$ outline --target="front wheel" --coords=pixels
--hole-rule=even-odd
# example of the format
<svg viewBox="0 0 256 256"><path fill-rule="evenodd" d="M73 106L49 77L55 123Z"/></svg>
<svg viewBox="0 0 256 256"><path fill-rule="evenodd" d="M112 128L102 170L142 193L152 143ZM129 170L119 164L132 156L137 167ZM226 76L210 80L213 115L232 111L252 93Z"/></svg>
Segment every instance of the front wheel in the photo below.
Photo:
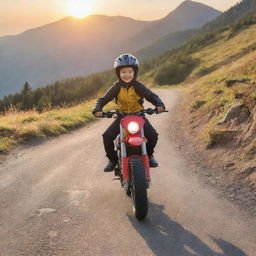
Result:
<svg viewBox="0 0 256 256"><path fill-rule="evenodd" d="M129 164L130 168L130 183L131 197L133 205L134 214L138 220L141 220L145 218L147 214L148 210L147 189L147 181L145 173L145 169L143 161L139 157L135 157L130 160Z"/></svg>

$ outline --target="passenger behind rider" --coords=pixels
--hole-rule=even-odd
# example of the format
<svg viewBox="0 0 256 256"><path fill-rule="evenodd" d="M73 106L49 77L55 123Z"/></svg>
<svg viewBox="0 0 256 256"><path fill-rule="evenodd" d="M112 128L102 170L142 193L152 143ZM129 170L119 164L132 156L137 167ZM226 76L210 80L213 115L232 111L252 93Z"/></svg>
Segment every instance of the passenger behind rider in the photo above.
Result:
<svg viewBox="0 0 256 256"><path fill-rule="evenodd" d="M155 106L159 112L165 111L165 106L159 97L144 85L137 80L137 77L139 65L137 58L129 54L122 54L115 60L114 65L118 81L114 83L110 89L106 92L104 96L98 99L92 114L98 117L102 116L102 108L109 102L115 98L118 110L124 113L133 113L138 112L144 109L143 104L144 98ZM105 172L113 171L118 161L117 153L114 147L114 141L120 131L120 119L115 119L115 120L102 135L107 158L109 159L108 163L104 169ZM158 164L153 155L155 146L156 146L158 138L158 134L146 118L145 117L144 134L147 139L147 151L149 158L150 167L157 167Z"/></svg>

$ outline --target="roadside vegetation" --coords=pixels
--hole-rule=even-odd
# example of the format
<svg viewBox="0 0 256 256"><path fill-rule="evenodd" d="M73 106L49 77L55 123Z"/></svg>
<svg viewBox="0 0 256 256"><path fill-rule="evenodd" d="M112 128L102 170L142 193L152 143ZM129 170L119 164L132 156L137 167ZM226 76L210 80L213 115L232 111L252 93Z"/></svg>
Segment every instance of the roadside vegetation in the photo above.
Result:
<svg viewBox="0 0 256 256"><path fill-rule="evenodd" d="M22 111L12 108L0 116L0 153L8 153L15 147L20 144L29 143L39 139L44 139L44 138L57 136L61 134L66 133L78 128L95 119L95 118L92 114L92 109L95 104L95 99L72 107L63 107L58 109L46 110L40 113L36 110ZM106 108L114 108L113 104L110 103Z"/></svg>
<svg viewBox="0 0 256 256"><path fill-rule="evenodd" d="M72 78L60 81L56 81L55 83L33 90L28 82L25 83L20 93L12 94L4 97L0 102L0 112L4 112L11 108L14 108L18 110L25 111L34 109L39 112L56 107L70 106L78 104L81 102L94 98L99 91L106 89L109 84L113 83L115 78L113 72L109 71L93 74L87 77L82 77Z"/></svg>
<svg viewBox="0 0 256 256"><path fill-rule="evenodd" d="M170 51L159 57L148 62L147 72L142 77L153 84L163 88L179 86L185 93L182 109L183 113L181 120L189 135L202 150L207 153L210 162L214 164L219 163L230 174L246 184L247 188L256 189L256 141L256 20L256 15L249 15L234 23L191 40L178 49ZM193 61L188 69L186 65L179 65L184 57ZM174 81L179 76L179 82Z"/></svg>
<svg viewBox="0 0 256 256"><path fill-rule="evenodd" d="M5 114L0 116L0 153L6 153L10 151L19 144L25 143L35 140L33 139L43 138L51 136L56 136L62 133L66 133L73 129L81 126L90 121L94 119L91 113L93 102L89 102L87 103L78 105L73 107L57 109L46 111L39 114L37 110L32 110L24 112L13 108L9 109Z"/></svg>

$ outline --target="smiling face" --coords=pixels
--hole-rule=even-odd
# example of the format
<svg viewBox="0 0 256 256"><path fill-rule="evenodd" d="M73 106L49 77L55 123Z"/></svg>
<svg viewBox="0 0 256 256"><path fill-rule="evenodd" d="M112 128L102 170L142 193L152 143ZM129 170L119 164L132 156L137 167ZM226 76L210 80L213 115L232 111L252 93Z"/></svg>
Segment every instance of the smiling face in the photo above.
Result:
<svg viewBox="0 0 256 256"><path fill-rule="evenodd" d="M120 69L120 76L121 80L125 82L126 83L127 83L131 82L134 77L134 69L131 67L124 67Z"/></svg>

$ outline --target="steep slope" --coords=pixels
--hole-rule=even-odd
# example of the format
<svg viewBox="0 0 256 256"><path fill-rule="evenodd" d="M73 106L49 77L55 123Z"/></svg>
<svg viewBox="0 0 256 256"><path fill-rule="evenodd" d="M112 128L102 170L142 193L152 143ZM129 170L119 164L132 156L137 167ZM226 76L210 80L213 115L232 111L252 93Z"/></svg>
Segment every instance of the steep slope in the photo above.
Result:
<svg viewBox="0 0 256 256"><path fill-rule="evenodd" d="M208 36L200 37L189 42L178 50L167 53L160 58L156 59L150 70L143 75L145 80L157 80L172 84L175 74L183 74L183 83L179 83L187 88L182 109L183 113L179 121L181 126L185 127L188 136L194 139L196 144L200 146L203 151L207 150L208 157L212 164L222 166L224 171L228 170L234 179L247 184L248 189L256 189L256 183L256 74L256 16L248 16L231 26L213 33ZM194 60L196 64L187 72L187 66L182 63L185 55L188 60Z"/></svg>
<svg viewBox="0 0 256 256"><path fill-rule="evenodd" d="M248 15L248 14L252 14L256 12L256 0L242 0L234 6L225 12L214 20L204 25L202 29L204 31L210 31L214 29L222 27L232 23Z"/></svg>
<svg viewBox="0 0 256 256"><path fill-rule="evenodd" d="M252 14L256 12L256 0L244 0L239 3L222 14L215 19L209 22L202 27L198 29L180 31L176 33L171 33L162 37L155 41L154 41L148 46L136 52L137 55L144 59L147 59L152 57L156 57L168 50L171 50L181 45L188 40L194 37L196 37L212 31L232 23L251 13Z"/></svg>

